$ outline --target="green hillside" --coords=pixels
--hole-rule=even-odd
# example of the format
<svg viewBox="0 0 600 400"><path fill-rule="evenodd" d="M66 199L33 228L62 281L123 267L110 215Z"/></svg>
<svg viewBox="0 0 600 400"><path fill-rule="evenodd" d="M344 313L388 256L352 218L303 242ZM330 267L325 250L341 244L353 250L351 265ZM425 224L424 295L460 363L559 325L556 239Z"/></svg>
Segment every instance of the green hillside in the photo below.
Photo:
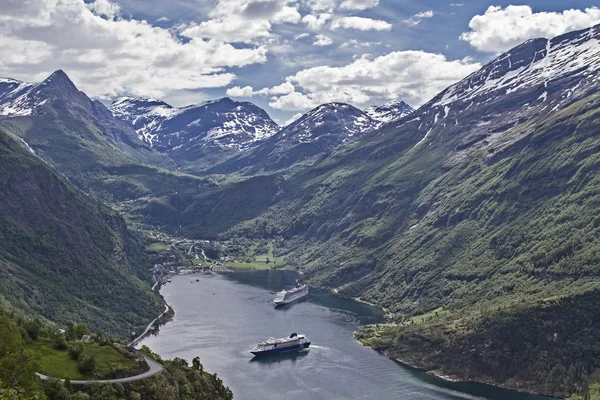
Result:
<svg viewBox="0 0 600 400"><path fill-rule="evenodd" d="M449 129L434 131L430 146L415 146L419 141L409 127L389 128L336 150L320 162L287 178L276 175L257 177L221 186L208 194L192 199L179 212L191 218L182 219L183 229L197 236L287 237L288 262L305 270L313 283L337 289L341 294L359 297L388 307L400 319L442 308L450 311L450 326L467 317L482 335L494 329L507 332L506 312L527 322L543 315L545 302L557 300L560 313L568 314L571 306L592 297L600 287L600 253L598 211L600 205L599 156L600 96L590 96L549 117L535 117L509 131L516 139L491 153L480 149L462 161L449 164L448 157L462 147L466 138ZM544 347L527 353L536 374L551 373L554 368L575 369L565 380L550 380L538 389L560 394L568 392L600 363L600 354L588 353L590 342L567 331L565 340L587 351L572 353L572 357L553 356L544 364ZM524 364L511 371L487 369L490 382L505 382L509 386L523 386L523 382L536 382L540 375L523 375ZM524 330L500 336L501 343L523 342L535 345L534 338ZM526 326L538 334L565 321L560 317ZM506 348L502 356L516 359L523 354L521 348ZM577 315L568 324L583 329L589 321ZM436 359L436 369L453 370L441 359ZM493 312L493 325L480 320ZM227 203L243 205L228 213ZM489 357L490 364L502 360ZM207 225L196 221L215 221ZM430 353L438 354L435 345Z"/></svg>
<svg viewBox="0 0 600 400"><path fill-rule="evenodd" d="M120 215L75 189L69 182L55 173L44 163L4 133L0 132L0 242L0 294L12 307L34 315L39 315L60 324L70 321L85 321L95 330L100 329L106 333L123 337L139 329L158 315L162 308L160 298L150 291L151 282L150 265L139 239L127 229L126 223Z"/></svg>

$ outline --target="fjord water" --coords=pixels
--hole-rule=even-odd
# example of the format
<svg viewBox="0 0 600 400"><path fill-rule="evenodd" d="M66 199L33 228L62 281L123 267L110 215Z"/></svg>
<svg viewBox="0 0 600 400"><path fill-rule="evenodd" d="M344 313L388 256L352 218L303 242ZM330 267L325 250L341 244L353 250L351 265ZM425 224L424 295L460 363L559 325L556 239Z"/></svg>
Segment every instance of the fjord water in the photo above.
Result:
<svg viewBox="0 0 600 400"><path fill-rule="evenodd" d="M368 305L340 298L323 291L313 290L306 301L276 309L271 304L276 290L293 286L297 274L287 271L252 271L223 276L213 274L177 276L160 291L176 313L174 320L161 327L158 334L145 339L139 344L148 346L164 358L180 357L189 360L198 356L207 370L217 373L232 390L237 400L272 399L300 400L305 399L490 399L532 400L543 398L503 390L477 384L449 383L400 365L355 341L352 334L358 325L382 321L382 311ZM312 340L309 352L286 354L274 358L254 359L248 351L258 342L267 338L288 336L291 332L304 333Z"/></svg>

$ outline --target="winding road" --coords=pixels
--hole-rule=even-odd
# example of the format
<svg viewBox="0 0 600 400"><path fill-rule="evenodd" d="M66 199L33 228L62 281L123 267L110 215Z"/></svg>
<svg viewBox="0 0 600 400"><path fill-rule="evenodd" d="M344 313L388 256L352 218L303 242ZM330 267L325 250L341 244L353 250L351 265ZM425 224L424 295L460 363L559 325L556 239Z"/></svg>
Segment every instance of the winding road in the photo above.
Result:
<svg viewBox="0 0 600 400"><path fill-rule="evenodd" d="M147 378L154 376L162 372L164 368L161 364L148 357L144 355L144 359L149 364L150 370L141 374L130 377L116 379L102 380L91 380L87 381L71 380L71 384L76 385L86 385L96 383L105 384L103 383L108 383L112 384L117 383L125 383L138 381ZM35 374L43 380L53 379L57 379L38 373ZM58 379L62 382L66 381L63 379Z"/></svg>

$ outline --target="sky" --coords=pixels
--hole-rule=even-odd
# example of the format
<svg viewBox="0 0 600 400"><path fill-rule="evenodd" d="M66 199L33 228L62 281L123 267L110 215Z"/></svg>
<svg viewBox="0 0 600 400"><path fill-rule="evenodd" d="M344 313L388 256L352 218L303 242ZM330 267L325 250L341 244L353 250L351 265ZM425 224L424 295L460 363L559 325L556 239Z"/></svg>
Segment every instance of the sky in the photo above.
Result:
<svg viewBox="0 0 600 400"><path fill-rule="evenodd" d="M414 107L422 105L442 90L473 72L499 55L526 40L539 37L551 38L566 32L600 24L600 7L597 0L532 0L528 2L471 0L107 0L0 0L0 76L34 82L43 80L56 69L63 69L80 89L92 97L108 102L120 96L156 97L178 107L227 96L242 101L250 101L262 107L280 124L285 124L320 104L335 101L345 102L361 108L401 99Z"/></svg>

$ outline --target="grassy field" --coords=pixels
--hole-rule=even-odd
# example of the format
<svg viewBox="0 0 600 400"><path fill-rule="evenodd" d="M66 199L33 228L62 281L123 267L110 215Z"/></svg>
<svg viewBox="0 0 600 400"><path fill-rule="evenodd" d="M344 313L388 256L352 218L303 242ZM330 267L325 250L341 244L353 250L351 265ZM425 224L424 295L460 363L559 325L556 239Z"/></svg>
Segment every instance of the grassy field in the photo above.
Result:
<svg viewBox="0 0 600 400"><path fill-rule="evenodd" d="M170 246L170 245L160 242L156 242L146 246L146 250L149 251L156 251L167 250Z"/></svg>
<svg viewBox="0 0 600 400"><path fill-rule="evenodd" d="M48 376L66 379L77 380L83 380L92 379L92 377L81 373L77 367L77 361L70 358L67 350L58 350L53 348L53 344L49 342L37 342L30 347L39 354L39 372ZM113 371L128 369L135 367L138 363L135 359L131 359L125 356L113 347L109 345L103 346L96 344L84 344L85 352L90 355L94 356L96 363L96 375L101 377Z"/></svg>

